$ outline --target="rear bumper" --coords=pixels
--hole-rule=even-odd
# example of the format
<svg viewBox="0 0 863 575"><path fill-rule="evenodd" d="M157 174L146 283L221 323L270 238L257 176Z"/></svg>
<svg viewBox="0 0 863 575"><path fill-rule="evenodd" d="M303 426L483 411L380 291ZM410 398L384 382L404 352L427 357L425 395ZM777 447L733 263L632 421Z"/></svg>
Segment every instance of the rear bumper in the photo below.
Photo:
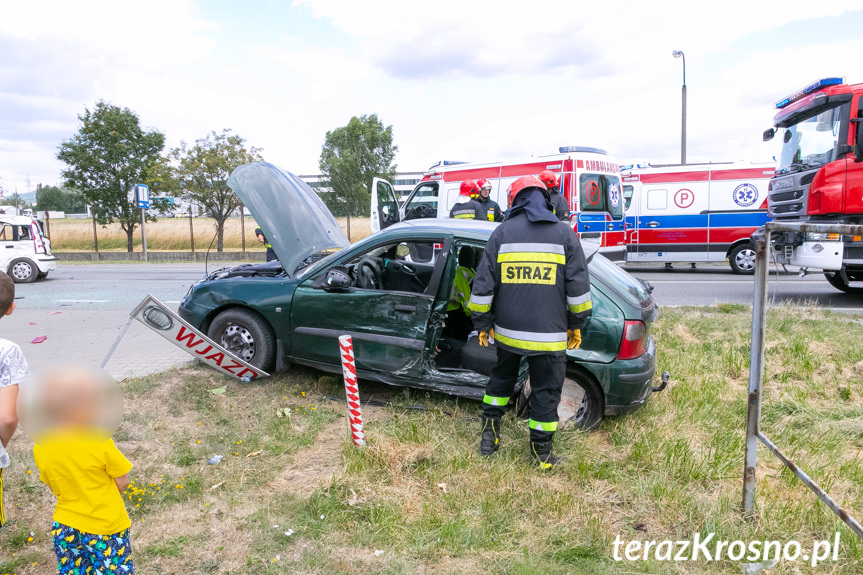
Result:
<svg viewBox="0 0 863 575"><path fill-rule="evenodd" d="M618 360L613 363L611 378L607 388L603 385L606 396L604 415L615 415L631 413L641 408L650 396L652 392L652 381L656 371L656 349L654 339L650 337L646 353L638 358L631 360Z"/></svg>
<svg viewBox="0 0 863 575"><path fill-rule="evenodd" d="M48 256L44 257L36 257L36 264L38 268L41 273L46 273L57 269L57 258L52 256Z"/></svg>

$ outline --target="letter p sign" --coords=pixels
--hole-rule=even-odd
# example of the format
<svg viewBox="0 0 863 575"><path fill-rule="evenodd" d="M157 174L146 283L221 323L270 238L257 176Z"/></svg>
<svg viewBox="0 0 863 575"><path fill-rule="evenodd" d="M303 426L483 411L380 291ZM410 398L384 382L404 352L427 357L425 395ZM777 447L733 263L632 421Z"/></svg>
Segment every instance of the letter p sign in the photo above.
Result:
<svg viewBox="0 0 863 575"><path fill-rule="evenodd" d="M673 199L676 206L682 209L689 208L694 202L694 195L692 191L688 189L679 189L675 194Z"/></svg>

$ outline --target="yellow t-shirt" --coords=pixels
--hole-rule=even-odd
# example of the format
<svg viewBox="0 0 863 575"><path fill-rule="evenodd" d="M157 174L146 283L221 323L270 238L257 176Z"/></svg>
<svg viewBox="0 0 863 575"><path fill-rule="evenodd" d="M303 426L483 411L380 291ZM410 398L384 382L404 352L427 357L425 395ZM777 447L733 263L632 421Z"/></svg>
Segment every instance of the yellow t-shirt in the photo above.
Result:
<svg viewBox="0 0 863 575"><path fill-rule="evenodd" d="M48 485L57 498L53 519L57 522L90 534L109 535L128 529L131 524L120 493L113 479L127 473L132 469L132 465L110 440L94 434L75 433L70 435L57 435L40 438L39 443L34 446L34 459L39 470L41 481Z"/></svg>

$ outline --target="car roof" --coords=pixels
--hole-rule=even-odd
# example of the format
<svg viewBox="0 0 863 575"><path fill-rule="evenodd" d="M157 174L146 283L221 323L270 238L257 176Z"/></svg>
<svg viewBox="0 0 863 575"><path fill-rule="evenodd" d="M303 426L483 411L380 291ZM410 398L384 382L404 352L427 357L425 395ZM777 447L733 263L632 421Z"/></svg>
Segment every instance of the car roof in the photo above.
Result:
<svg viewBox="0 0 863 575"><path fill-rule="evenodd" d="M404 231L409 229L424 232L435 231L458 234L471 233L487 236L489 236L499 224L492 222L477 220L430 218L423 218L421 219L409 220L398 223L391 226L383 231Z"/></svg>
<svg viewBox="0 0 863 575"><path fill-rule="evenodd" d="M0 215L0 223L6 224L17 225L25 225L29 226L33 219L27 216L22 216Z"/></svg>

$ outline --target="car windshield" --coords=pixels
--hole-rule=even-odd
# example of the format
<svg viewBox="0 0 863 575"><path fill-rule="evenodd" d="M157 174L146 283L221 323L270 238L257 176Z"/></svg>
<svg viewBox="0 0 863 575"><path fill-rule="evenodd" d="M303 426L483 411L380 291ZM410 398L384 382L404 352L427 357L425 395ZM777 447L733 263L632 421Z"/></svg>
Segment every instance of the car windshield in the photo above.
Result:
<svg viewBox="0 0 863 575"><path fill-rule="evenodd" d="M296 272L296 277L303 277L309 273L327 266L333 260L335 255L341 252L340 248L335 250L307 266Z"/></svg>
<svg viewBox="0 0 863 575"><path fill-rule="evenodd" d="M633 306L640 309L649 306L651 299L650 293L640 281L598 253L593 256L588 265L590 273L616 292Z"/></svg>
<svg viewBox="0 0 863 575"><path fill-rule="evenodd" d="M779 170L785 170L792 166L809 167L817 167L832 161L838 138L841 122L841 107L836 107L820 113L786 128L783 137L783 144L780 157Z"/></svg>

